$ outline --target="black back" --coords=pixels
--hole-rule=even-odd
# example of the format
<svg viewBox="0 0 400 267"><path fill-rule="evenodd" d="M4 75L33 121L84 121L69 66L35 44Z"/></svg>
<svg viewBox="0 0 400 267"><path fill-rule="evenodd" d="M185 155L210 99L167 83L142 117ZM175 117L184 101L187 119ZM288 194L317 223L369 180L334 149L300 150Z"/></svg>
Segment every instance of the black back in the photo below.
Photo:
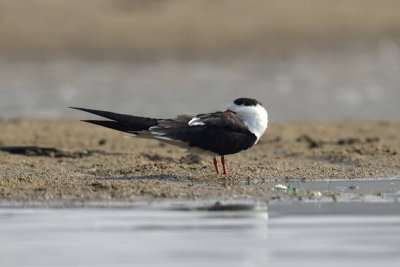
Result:
<svg viewBox="0 0 400 267"><path fill-rule="evenodd" d="M170 120L163 120L159 121L159 125L151 128L150 130L156 138L159 132L159 137L164 138L166 137L175 140L180 140L188 143L189 147L196 147L213 152L220 155L224 155L233 154L251 147L257 139L255 135L248 130L244 123L233 114L232 113L214 112L216 113L202 114L195 116L205 125L189 126L188 122L194 117L192 116L181 116L176 119Z"/></svg>

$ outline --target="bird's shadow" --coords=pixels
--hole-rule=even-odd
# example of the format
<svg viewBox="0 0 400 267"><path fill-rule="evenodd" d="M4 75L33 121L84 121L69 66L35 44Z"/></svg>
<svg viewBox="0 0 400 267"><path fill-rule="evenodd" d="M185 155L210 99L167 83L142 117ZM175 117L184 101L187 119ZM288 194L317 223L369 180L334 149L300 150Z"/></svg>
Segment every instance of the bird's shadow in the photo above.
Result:
<svg viewBox="0 0 400 267"><path fill-rule="evenodd" d="M173 181L182 180L186 180L189 178L185 176L176 175L172 174L153 174L151 175L140 175L125 177L108 177L98 178L95 180L110 181L119 181L148 180L152 179L153 180Z"/></svg>

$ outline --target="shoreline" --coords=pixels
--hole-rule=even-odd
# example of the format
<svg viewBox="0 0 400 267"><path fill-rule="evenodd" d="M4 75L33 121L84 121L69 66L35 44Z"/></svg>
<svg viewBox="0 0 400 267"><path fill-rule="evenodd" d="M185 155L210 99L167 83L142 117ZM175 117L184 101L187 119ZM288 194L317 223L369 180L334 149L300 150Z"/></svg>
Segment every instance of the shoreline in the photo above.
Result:
<svg viewBox="0 0 400 267"><path fill-rule="evenodd" d="M264 186L273 183L282 183L300 180L353 179L398 178L400 174L400 140L398 134L400 127L400 121L381 121L347 120L338 122L314 121L292 122L272 122L258 144L249 150L227 157L228 171L235 174L228 176L214 174L211 158L188 154L183 150L157 141L132 138L123 138L126 134L86 124L76 120L32 119L0 119L2 133L0 140L0 184L0 201L60 201L64 202L115 201L195 200L238 200L267 201L275 199L309 199L313 197L310 191L287 192ZM322 197L335 197L327 194Z"/></svg>

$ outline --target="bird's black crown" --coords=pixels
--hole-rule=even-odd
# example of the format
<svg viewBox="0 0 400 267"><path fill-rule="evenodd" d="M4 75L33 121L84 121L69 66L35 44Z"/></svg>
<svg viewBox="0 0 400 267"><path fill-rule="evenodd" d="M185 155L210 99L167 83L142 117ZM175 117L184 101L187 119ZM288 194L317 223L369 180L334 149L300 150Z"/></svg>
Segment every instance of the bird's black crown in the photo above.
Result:
<svg viewBox="0 0 400 267"><path fill-rule="evenodd" d="M234 103L237 105L252 106L256 106L258 104L262 106L262 104L258 101L256 99L246 98L239 98L235 100L234 99Z"/></svg>

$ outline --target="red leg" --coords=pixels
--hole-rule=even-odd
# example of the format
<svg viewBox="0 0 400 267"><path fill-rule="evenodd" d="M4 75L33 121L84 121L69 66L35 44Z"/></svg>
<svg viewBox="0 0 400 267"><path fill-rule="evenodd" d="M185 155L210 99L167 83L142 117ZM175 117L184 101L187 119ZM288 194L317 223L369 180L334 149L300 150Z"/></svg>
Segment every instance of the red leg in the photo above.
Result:
<svg viewBox="0 0 400 267"><path fill-rule="evenodd" d="M217 174L220 174L218 167L218 163L216 158L215 156L213 160L214 164Z"/></svg>
<svg viewBox="0 0 400 267"><path fill-rule="evenodd" d="M227 175L230 173L227 173L226 169L224 156L221 156L221 161L223 168L223 174Z"/></svg>

